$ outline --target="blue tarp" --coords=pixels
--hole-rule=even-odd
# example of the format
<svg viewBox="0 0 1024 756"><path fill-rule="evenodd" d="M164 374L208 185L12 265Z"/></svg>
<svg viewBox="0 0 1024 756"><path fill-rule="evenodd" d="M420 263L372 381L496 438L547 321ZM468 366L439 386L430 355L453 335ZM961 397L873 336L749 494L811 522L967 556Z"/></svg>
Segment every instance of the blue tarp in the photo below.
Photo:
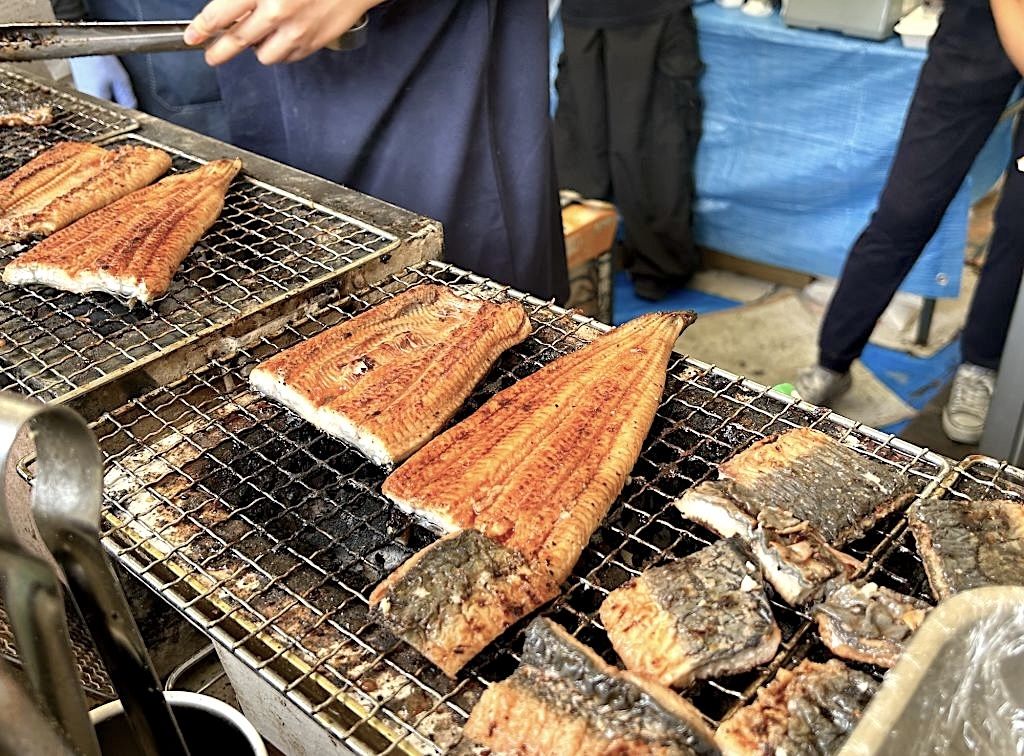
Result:
<svg viewBox="0 0 1024 756"><path fill-rule="evenodd" d="M888 171L925 52L903 48L898 38L881 43L829 33L786 28L779 17L756 18L709 3L696 7L702 55L707 67L701 84L705 100L704 134L698 154L695 224L699 244L741 257L817 275L837 276L850 246L870 216ZM944 222L902 288L926 296L954 296L958 293L972 189L976 195L988 190L1007 163L1010 147L1010 123L1003 123L948 211ZM561 48L561 29L553 25L552 66Z"/></svg>

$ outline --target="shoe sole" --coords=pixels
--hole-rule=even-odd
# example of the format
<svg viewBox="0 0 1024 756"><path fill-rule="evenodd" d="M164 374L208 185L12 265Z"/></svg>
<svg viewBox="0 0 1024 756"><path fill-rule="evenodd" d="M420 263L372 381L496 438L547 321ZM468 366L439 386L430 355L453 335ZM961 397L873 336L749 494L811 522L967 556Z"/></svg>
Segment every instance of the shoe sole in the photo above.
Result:
<svg viewBox="0 0 1024 756"><path fill-rule="evenodd" d="M983 429L975 431L968 430L954 424L949 418L946 409L944 409L941 418L941 425L944 433L952 441L963 444L974 445L980 441L983 433Z"/></svg>

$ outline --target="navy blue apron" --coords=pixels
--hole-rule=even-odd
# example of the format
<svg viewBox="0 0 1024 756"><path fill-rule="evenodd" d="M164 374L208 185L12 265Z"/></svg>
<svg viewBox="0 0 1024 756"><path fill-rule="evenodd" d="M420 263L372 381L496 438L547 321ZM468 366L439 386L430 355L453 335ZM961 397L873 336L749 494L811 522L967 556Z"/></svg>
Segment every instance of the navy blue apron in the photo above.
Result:
<svg viewBox="0 0 1024 756"><path fill-rule="evenodd" d="M351 52L321 51L298 63L264 67L248 52L217 70L235 144L443 222L446 260L540 296L564 301L569 292L550 137L546 3L542 0L392 0L372 10L367 45Z"/></svg>
<svg viewBox="0 0 1024 756"><path fill-rule="evenodd" d="M222 140L229 138L227 119L221 100L215 72L206 65L201 51L125 55L120 57L132 81L141 111ZM205 4L205 0L86 0L90 19L111 21L186 20L195 16Z"/></svg>

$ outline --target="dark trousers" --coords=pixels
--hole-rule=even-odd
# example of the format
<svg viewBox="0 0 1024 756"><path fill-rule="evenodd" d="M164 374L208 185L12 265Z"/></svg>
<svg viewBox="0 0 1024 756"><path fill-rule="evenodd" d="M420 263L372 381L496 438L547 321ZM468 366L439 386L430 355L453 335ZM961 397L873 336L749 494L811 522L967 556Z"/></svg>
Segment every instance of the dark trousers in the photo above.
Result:
<svg viewBox="0 0 1024 756"><path fill-rule="evenodd" d="M949 0L934 38L914 95L891 171L872 219L851 250L820 333L820 364L843 373L861 354L879 317L938 227L945 212L1005 108L1021 77L1002 50L987 0ZM1002 196L995 214L995 230L962 336L962 355L965 361L994 369L998 367L1024 266L1024 176L1016 169L1015 158L1024 155L1024 129L1018 126Z"/></svg>
<svg viewBox="0 0 1024 756"><path fill-rule="evenodd" d="M644 276L679 284L696 271L700 260L692 237L693 163L701 132L702 104L697 83L703 67L700 61L695 22L689 7L656 21L605 29L564 26L565 45L556 82L559 101L554 123L556 163L559 185L587 196L615 201L624 220L623 264L635 276Z"/></svg>

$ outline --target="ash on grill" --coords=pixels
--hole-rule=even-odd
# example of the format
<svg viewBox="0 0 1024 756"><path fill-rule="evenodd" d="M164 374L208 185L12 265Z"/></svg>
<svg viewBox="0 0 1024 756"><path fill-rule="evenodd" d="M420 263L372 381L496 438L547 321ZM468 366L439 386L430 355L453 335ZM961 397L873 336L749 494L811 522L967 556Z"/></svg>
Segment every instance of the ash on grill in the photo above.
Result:
<svg viewBox="0 0 1024 756"><path fill-rule="evenodd" d="M139 125L133 118L114 110L90 103L75 96L40 84L19 74L9 66L0 66L0 110L5 107L15 109L48 106L52 109L53 122L45 126L0 128L0 178L4 177L45 149L65 140L94 141L113 137L136 129Z"/></svg>
<svg viewBox="0 0 1024 756"><path fill-rule="evenodd" d="M518 664L525 621L510 629L453 682L368 619L366 597L384 576L436 537L402 515L378 493L385 474L339 441L329 438L278 405L248 390L247 372L261 360L411 286L429 281L447 284L470 296L522 299L536 328L533 336L504 355L455 420L464 417L496 392L590 339L604 327L448 266L431 262L322 309L198 372L126 405L97 424L96 431L110 464L107 476L107 547L147 582L340 737L353 736L372 750L445 751L459 744L462 724L487 683L507 677ZM809 424L905 472L920 491L939 480L947 469L941 457L806 406L702 364L674 356L664 397L642 455L622 495L584 552L562 596L543 611L610 662L616 661L597 614L606 594L646 568L699 550L715 537L683 519L671 502L686 489L714 472L714 466L759 437ZM772 608L784 637L777 659L760 670L697 685L687 694L712 724L746 701L801 642L810 620L772 596ZM847 550L869 563L888 546L902 516L896 513Z"/></svg>
<svg viewBox="0 0 1024 756"><path fill-rule="evenodd" d="M331 277L372 256L379 255L394 246L396 237L244 176L232 183L220 219L203 237L175 275L169 293L149 307L140 305L130 308L116 298L102 294L73 294L39 286L23 287L0 286L0 386L48 401L90 389L109 379L117 371L176 348L194 336L225 325L276 300L297 293L301 288ZM190 170L198 164L195 159L151 141L129 136L113 144L140 143L171 151L174 171ZM0 267L25 248L20 244L0 248Z"/></svg>

